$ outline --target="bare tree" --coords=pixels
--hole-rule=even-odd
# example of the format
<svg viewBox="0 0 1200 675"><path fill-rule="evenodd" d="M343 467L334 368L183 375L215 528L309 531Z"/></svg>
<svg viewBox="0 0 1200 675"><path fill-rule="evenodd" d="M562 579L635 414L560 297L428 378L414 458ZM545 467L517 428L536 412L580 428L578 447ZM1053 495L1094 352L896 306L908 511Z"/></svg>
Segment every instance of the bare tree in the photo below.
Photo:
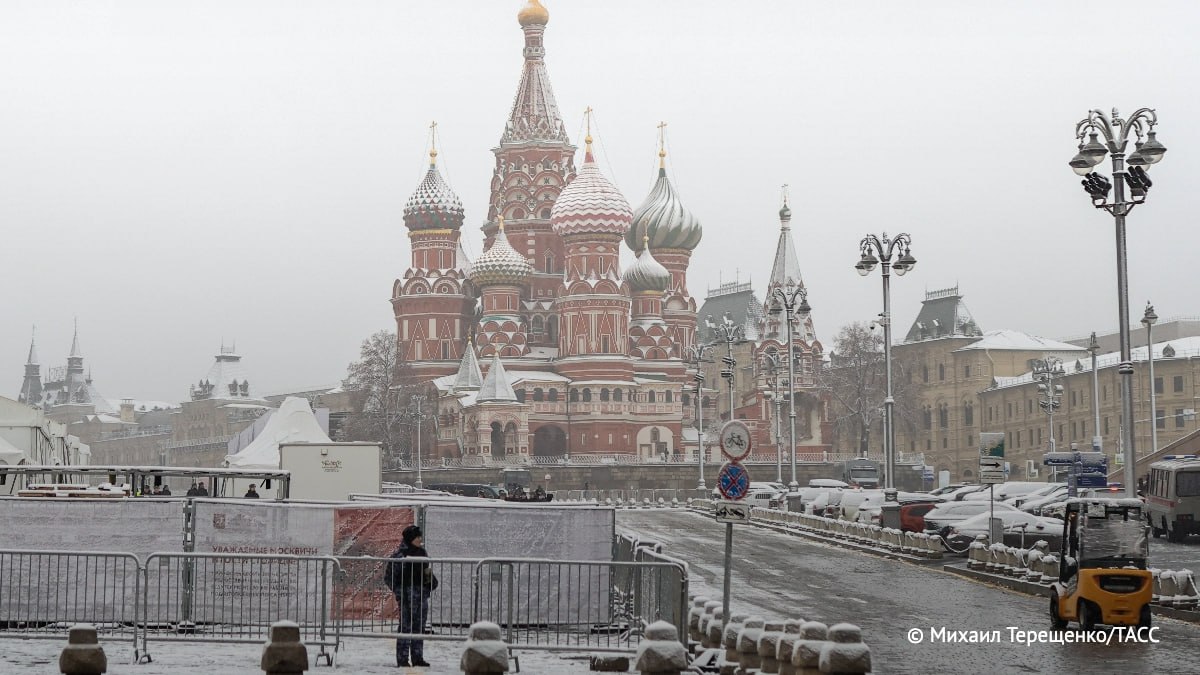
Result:
<svg viewBox="0 0 1200 675"><path fill-rule="evenodd" d="M859 455L867 455L871 445L872 430L879 430L881 448L885 397L887 392L882 330L873 330L869 324L855 322L842 328L835 338L829 366L822 370L822 378L835 403L831 411L835 434L841 438L856 440L856 450ZM892 389L894 402L894 422L898 428L913 428L917 413L914 396L905 373L909 367L905 361L893 357Z"/></svg>
<svg viewBox="0 0 1200 675"><path fill-rule="evenodd" d="M412 394L417 393L417 387L411 384L411 372L407 363L398 359L396 334L389 331L379 331L362 342L359 360L350 364L342 387L351 393L352 410L343 426L346 440L376 442L381 443L388 464L394 466L399 459L408 457L412 453L416 430L411 401ZM426 408L426 424L433 417Z"/></svg>

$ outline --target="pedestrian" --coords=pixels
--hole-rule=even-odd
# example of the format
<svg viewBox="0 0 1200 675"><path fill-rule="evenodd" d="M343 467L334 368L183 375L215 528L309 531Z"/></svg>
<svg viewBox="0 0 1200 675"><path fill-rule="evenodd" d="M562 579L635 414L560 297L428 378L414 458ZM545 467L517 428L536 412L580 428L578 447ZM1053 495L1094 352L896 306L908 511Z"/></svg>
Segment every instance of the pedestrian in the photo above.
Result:
<svg viewBox="0 0 1200 675"><path fill-rule="evenodd" d="M259 499L260 497L259 493L256 490L255 484L251 483L249 486L244 498L249 499Z"/></svg>
<svg viewBox="0 0 1200 675"><path fill-rule="evenodd" d="M198 490L196 481L192 481L190 488L186 491L186 496L190 497L194 497L198 495Z"/></svg>
<svg viewBox="0 0 1200 675"><path fill-rule="evenodd" d="M204 481L200 481L197 487L197 491L195 496L202 497L210 496Z"/></svg>
<svg viewBox="0 0 1200 675"><path fill-rule="evenodd" d="M423 539L423 532L418 525L410 525L403 530L401 544L390 557L394 559L385 566L385 581L393 593L397 603L399 614L398 632L404 635L423 634L426 620L430 593L438 588L439 583L428 562L400 562L407 558L428 558ZM430 664L423 659L423 640L401 637L396 640L397 667L419 666L427 668Z"/></svg>
<svg viewBox="0 0 1200 675"><path fill-rule="evenodd" d="M158 493L162 496L173 496L168 485L164 484L161 489L162 490Z"/></svg>

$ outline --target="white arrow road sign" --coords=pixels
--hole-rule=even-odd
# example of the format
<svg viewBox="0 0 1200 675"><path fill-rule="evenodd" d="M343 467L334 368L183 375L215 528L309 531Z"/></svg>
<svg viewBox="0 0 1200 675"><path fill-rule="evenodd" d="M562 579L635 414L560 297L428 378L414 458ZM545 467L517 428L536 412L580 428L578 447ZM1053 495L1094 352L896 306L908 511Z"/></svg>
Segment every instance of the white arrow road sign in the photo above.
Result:
<svg viewBox="0 0 1200 675"><path fill-rule="evenodd" d="M717 522L732 523L748 523L751 518L751 505L743 502L731 501L715 501L715 514Z"/></svg>

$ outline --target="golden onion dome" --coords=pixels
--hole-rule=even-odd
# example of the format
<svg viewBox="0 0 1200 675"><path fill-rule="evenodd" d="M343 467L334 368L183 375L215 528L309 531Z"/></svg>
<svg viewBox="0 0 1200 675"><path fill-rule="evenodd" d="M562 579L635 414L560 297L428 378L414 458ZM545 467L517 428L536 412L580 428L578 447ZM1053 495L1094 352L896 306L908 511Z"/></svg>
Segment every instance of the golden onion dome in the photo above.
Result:
<svg viewBox="0 0 1200 675"><path fill-rule="evenodd" d="M528 0L518 13L518 20L521 26L538 25L544 25L548 24L549 16L548 10L540 4L539 0Z"/></svg>

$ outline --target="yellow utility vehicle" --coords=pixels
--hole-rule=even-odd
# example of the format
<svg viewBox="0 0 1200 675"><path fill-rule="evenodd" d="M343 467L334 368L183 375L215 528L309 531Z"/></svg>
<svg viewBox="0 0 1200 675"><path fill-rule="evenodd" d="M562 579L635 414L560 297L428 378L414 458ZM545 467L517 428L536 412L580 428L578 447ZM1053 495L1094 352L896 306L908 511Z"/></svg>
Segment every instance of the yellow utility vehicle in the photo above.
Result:
<svg viewBox="0 0 1200 675"><path fill-rule="evenodd" d="M1077 621L1083 630L1092 630L1096 624L1151 627L1152 573L1147 569L1149 532L1142 510L1143 504L1139 499L1076 498L1068 500L1064 517L1059 580L1052 585L1050 615L1052 628L1064 629L1069 621Z"/></svg>

